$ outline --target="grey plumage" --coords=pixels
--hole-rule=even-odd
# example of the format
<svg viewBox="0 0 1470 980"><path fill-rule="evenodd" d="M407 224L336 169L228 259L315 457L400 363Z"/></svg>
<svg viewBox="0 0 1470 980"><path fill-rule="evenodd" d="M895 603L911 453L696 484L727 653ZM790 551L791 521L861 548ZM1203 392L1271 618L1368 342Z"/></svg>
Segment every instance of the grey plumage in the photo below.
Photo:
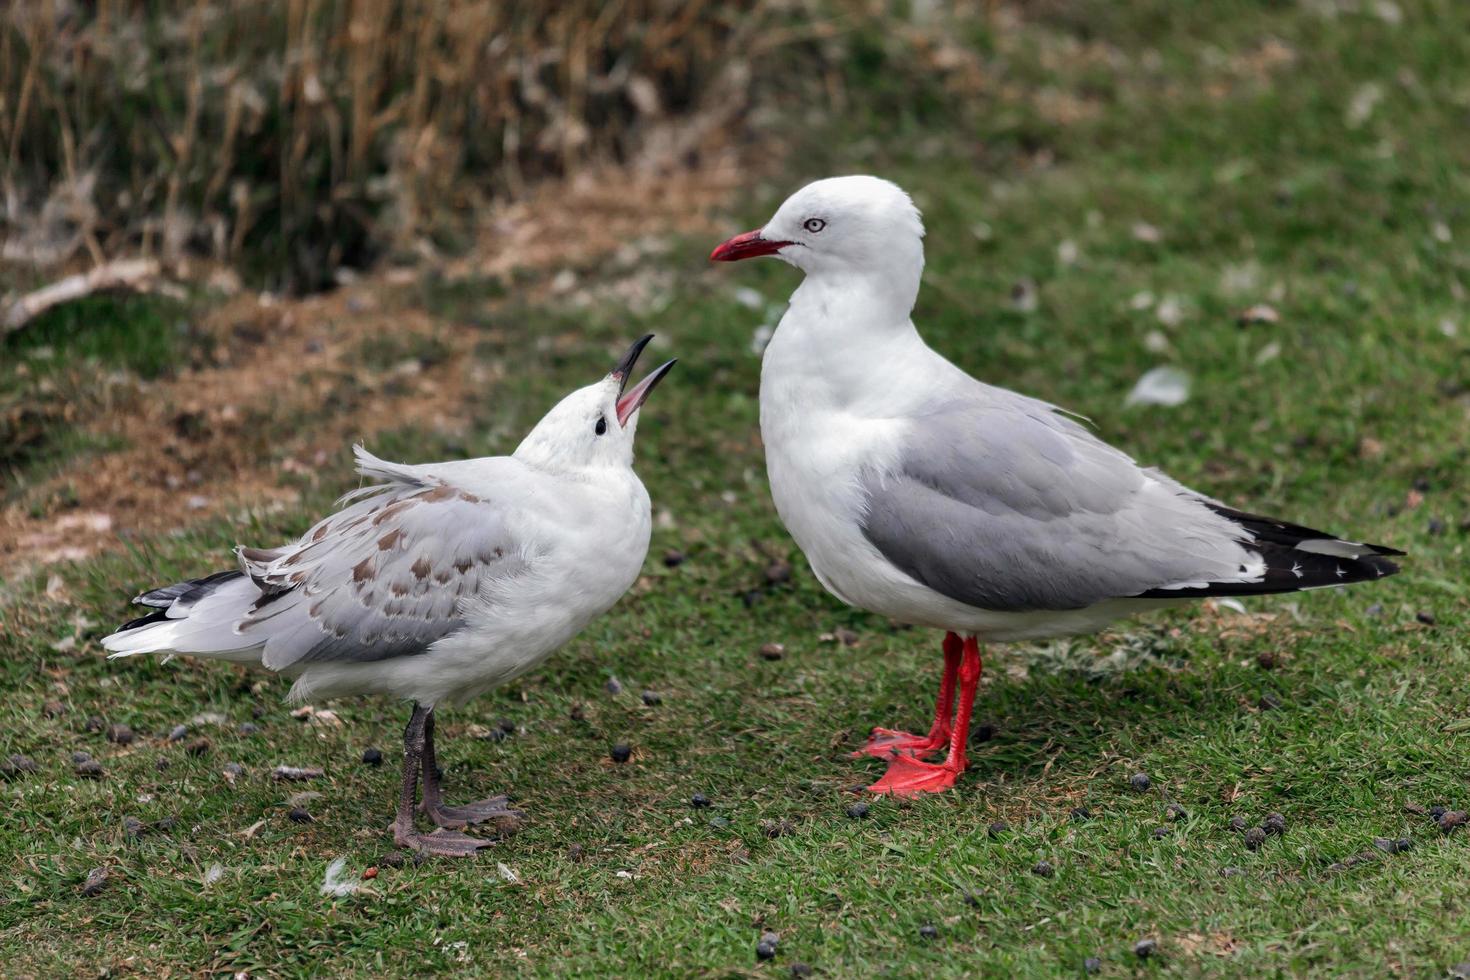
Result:
<svg viewBox="0 0 1470 980"><path fill-rule="evenodd" d="M193 652L259 651L262 664L272 670L325 661L370 662L423 653L435 641L462 628L461 604L491 579L513 576L526 566L496 506L467 491L360 453L363 473L388 482L369 485L348 495L349 505L315 525L295 543L274 549L237 548L241 569L148 591L134 601L156 610L129 626L168 624L173 646Z"/></svg>
<svg viewBox="0 0 1470 980"><path fill-rule="evenodd" d="M1130 459L1048 404L973 381L960 395L952 391L913 419L903 451L893 468L863 474L867 508L861 522L864 535L891 563L933 590L977 608L1006 612L1079 609L1110 599L1133 597L1165 598L1270 591L1339 584L1391 573L1397 567L1375 556L1390 550L1342 541L1309 529L1235 512Z"/></svg>

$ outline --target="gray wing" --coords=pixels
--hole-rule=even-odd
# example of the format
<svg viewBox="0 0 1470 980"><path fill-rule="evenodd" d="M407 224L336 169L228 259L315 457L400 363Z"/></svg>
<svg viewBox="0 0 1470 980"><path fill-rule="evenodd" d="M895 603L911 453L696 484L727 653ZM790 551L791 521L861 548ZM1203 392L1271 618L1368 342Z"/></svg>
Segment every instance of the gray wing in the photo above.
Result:
<svg viewBox="0 0 1470 980"><path fill-rule="evenodd" d="M915 420L897 465L888 472L867 474L863 481L868 503L862 530L888 561L931 589L970 605L996 611L1060 610L1081 608L1111 598L1136 596L1155 589L1184 589L1216 582L1257 580L1264 570L1261 557L1243 546L1250 534L1212 509L1212 502L1155 471L1144 469L1045 403L977 384L975 393L950 398Z"/></svg>
<svg viewBox="0 0 1470 980"><path fill-rule="evenodd" d="M242 568L260 594L233 627L246 642L263 643L262 664L272 670L321 661L375 661L421 653L435 641L463 627L463 603L491 579L514 575L526 567L501 508L477 495L409 467L398 468L375 461L380 467L363 471L393 481L359 490L354 503L316 525L294 545L272 550L238 548Z"/></svg>

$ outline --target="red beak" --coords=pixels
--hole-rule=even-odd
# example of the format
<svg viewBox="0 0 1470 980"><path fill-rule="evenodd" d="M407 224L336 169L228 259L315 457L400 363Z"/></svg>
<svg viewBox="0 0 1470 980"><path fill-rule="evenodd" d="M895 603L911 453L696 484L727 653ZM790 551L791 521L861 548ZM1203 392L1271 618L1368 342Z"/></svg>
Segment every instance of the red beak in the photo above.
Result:
<svg viewBox="0 0 1470 980"><path fill-rule="evenodd" d="M616 411L620 425L625 427L631 417L642 405L654 388L675 364L677 360L670 360L657 368L636 385L621 396L616 403Z"/></svg>
<svg viewBox="0 0 1470 980"><path fill-rule="evenodd" d="M757 229L734 237L724 242L714 249L710 256L710 261L735 261L749 258L776 254L781 249L794 242L768 240L761 237L763 229Z"/></svg>

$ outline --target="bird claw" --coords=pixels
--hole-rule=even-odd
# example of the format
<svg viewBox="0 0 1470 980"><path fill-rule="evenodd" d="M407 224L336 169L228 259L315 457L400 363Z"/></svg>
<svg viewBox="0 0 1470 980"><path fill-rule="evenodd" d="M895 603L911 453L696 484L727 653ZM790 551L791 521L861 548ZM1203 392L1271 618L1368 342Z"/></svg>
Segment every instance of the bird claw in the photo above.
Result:
<svg viewBox="0 0 1470 980"><path fill-rule="evenodd" d="M475 838L453 831L440 830L427 834L411 831L405 832L395 828L394 840L398 846L433 855L451 857L471 857L480 849L491 846L492 841Z"/></svg>
<svg viewBox="0 0 1470 980"><path fill-rule="evenodd" d="M865 744L851 754L852 759L867 756L888 759L901 755L921 756L938 750L947 746L949 738L948 734L915 735L904 731L875 727L871 735Z"/></svg>
<svg viewBox="0 0 1470 980"><path fill-rule="evenodd" d="M893 759L883 777L869 787L868 791L881 795L891 795L905 797L916 796L923 793L936 793L951 788L965 767L963 762L959 765L926 763L908 756L898 756Z"/></svg>
<svg viewBox="0 0 1470 980"><path fill-rule="evenodd" d="M524 816L524 812L508 807L508 797L502 795L459 806L422 806L428 816L438 827L456 830L469 826L499 819L518 819Z"/></svg>

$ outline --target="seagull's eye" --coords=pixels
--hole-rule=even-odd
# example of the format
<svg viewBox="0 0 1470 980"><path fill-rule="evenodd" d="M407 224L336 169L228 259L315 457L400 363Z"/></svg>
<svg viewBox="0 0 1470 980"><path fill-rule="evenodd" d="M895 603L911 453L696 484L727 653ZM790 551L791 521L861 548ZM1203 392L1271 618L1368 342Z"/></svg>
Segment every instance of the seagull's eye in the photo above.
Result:
<svg viewBox="0 0 1470 980"><path fill-rule="evenodd" d="M599 436L606 434L608 427L605 416L600 416L595 425L595 434Z"/></svg>
<svg viewBox="0 0 1470 980"><path fill-rule="evenodd" d="M821 232L825 228L826 223L823 219L817 218L809 218L803 224L803 228L808 232L814 234Z"/></svg>

